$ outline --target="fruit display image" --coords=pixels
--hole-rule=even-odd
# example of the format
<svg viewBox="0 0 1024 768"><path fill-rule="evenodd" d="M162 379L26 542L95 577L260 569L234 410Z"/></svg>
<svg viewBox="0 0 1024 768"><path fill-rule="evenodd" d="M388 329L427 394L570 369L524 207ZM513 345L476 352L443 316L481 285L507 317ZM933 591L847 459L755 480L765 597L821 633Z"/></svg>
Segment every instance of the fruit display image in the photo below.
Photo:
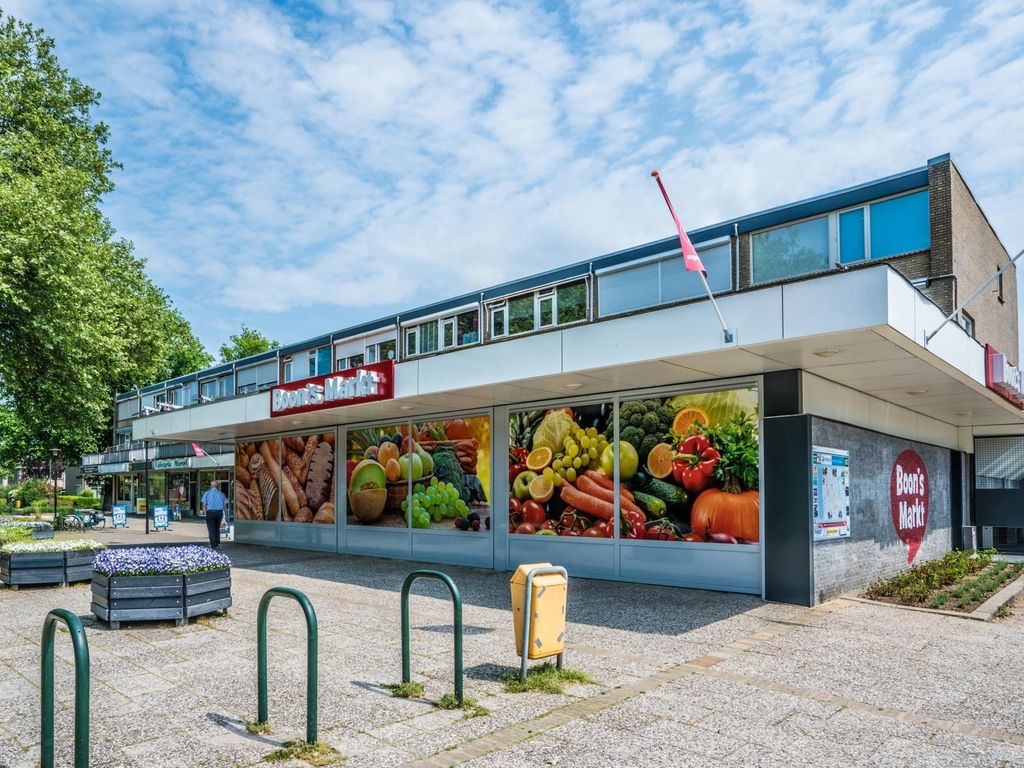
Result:
<svg viewBox="0 0 1024 768"><path fill-rule="evenodd" d="M619 409L619 439L616 444L610 403L511 414L510 418L510 533L608 538L614 536L615 492L615 449L619 451L619 536L624 539L745 545L760 542L759 487L758 405L756 388L621 401Z"/></svg>
<svg viewBox="0 0 1024 768"><path fill-rule="evenodd" d="M490 417L473 417L412 424L383 426L350 431L348 435L347 488L349 524L455 530L473 532L490 530L489 467Z"/></svg>
<svg viewBox="0 0 1024 768"><path fill-rule="evenodd" d="M335 433L286 436L280 439L240 443L236 445L235 476L236 480L235 517L242 520L263 520L302 523L335 524L334 490L335 454Z"/></svg>

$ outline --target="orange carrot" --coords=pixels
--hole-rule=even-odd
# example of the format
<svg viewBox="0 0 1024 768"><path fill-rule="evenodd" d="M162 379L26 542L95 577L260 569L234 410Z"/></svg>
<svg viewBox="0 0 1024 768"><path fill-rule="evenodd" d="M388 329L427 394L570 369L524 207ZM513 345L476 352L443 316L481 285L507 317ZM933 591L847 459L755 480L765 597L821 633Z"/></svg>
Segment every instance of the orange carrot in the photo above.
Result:
<svg viewBox="0 0 1024 768"><path fill-rule="evenodd" d="M614 515L614 506L612 502L601 499L583 492L567 482L563 482L560 487L560 494L563 501L579 510L607 521L612 519Z"/></svg>
<svg viewBox="0 0 1024 768"><path fill-rule="evenodd" d="M614 490L614 484L613 480L602 473L597 471L588 469L582 474L586 477L590 479L603 488L610 490ZM620 495L632 502L635 501L634 495L620 484Z"/></svg>
<svg viewBox="0 0 1024 768"><path fill-rule="evenodd" d="M576 485L579 490L596 497L604 501L613 502L614 498L614 492L600 485L591 478L584 475L577 479ZM624 510L640 510L635 504L624 496L621 496L620 507Z"/></svg>

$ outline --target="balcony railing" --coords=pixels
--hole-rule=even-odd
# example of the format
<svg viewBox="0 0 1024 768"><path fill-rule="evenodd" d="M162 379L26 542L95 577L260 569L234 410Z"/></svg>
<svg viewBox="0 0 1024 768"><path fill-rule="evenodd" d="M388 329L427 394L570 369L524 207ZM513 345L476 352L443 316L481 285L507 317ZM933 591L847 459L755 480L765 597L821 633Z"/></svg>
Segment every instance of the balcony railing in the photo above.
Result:
<svg viewBox="0 0 1024 768"><path fill-rule="evenodd" d="M194 456L195 454L192 443L168 443L150 444L147 454L143 441L136 441L123 445L110 447L101 452L82 455L82 466L97 466L103 464L111 464L135 462L158 459L179 458ZM216 455L233 452L234 448L232 444L210 443L199 443L201 450L207 454Z"/></svg>

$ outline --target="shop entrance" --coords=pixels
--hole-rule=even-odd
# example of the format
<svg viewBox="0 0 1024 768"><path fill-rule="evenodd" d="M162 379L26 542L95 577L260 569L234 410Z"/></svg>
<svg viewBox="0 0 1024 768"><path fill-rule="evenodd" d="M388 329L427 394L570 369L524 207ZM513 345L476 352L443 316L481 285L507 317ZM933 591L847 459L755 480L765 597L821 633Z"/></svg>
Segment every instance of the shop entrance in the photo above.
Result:
<svg viewBox="0 0 1024 768"><path fill-rule="evenodd" d="M1024 554L1024 435L975 438L975 496L974 523L978 529L978 544L985 548L994 548L1005 554Z"/></svg>

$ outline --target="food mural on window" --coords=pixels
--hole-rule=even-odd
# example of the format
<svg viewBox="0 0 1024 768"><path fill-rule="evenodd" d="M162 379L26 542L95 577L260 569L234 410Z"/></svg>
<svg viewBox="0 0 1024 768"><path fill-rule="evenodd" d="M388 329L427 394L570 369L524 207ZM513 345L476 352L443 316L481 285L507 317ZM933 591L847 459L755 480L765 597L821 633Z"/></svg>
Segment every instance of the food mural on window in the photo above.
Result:
<svg viewBox="0 0 1024 768"><path fill-rule="evenodd" d="M236 488L235 517L242 520L278 520L295 523L335 524L334 478L335 466L335 433L310 435L290 435L280 439L238 443L236 447Z"/></svg>
<svg viewBox="0 0 1024 768"><path fill-rule="evenodd" d="M406 514L403 508L408 491L408 479L417 475L417 463L415 459L410 460L411 443L407 424L391 424L349 431L347 439L347 524L352 525L402 527L407 525ZM422 475L422 463L418 471Z"/></svg>
<svg viewBox="0 0 1024 768"><path fill-rule="evenodd" d="M619 415L619 439L616 444L611 404L589 405L515 413L510 416L510 533L604 538L614 536L615 494L615 451L619 454L618 496L619 536L626 539L750 545L759 542L759 457L757 423L757 393L754 387L722 391L621 401Z"/></svg>
<svg viewBox="0 0 1024 768"><path fill-rule="evenodd" d="M412 527L416 529L442 529L475 532L489 531L491 526L490 483L490 418L485 416L427 422L415 424L416 454L422 467L421 475L413 484L411 512Z"/></svg>

